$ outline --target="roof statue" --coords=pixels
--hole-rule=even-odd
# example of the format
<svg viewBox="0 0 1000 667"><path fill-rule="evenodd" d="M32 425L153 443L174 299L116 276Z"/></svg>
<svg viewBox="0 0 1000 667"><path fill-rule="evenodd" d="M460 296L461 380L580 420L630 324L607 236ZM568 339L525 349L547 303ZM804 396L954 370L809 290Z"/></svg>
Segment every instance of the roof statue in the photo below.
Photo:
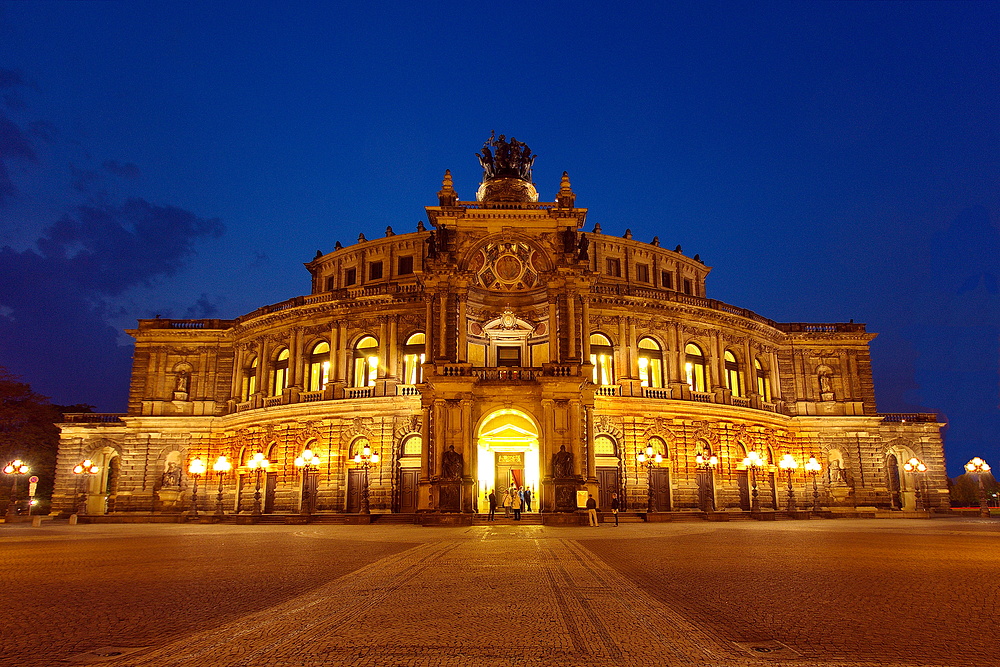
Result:
<svg viewBox="0 0 1000 667"><path fill-rule="evenodd" d="M504 134L496 137L495 132L491 132L491 136L484 144L481 153L476 153L483 168L483 181L477 194L477 200L484 202L501 202L507 204L512 204L538 201L537 191L532 183L532 167L536 157L525 143L511 137L509 141Z"/></svg>
<svg viewBox="0 0 1000 667"><path fill-rule="evenodd" d="M531 183L533 162L537 156L532 154L530 148L523 142L518 141L513 136L508 142L502 133L498 139L492 131L491 136L483 145L482 154L476 153L484 170L484 182L496 178L518 178Z"/></svg>

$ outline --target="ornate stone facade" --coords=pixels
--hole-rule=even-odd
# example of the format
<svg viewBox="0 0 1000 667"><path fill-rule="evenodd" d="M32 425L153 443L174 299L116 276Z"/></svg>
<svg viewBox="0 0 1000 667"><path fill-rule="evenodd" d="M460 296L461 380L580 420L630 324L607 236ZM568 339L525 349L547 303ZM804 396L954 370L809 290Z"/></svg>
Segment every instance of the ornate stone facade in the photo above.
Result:
<svg viewBox="0 0 1000 667"><path fill-rule="evenodd" d="M197 499L200 512L260 513L388 513L485 511L485 493L512 484L532 487L542 512L573 509L573 492L589 491L606 507L612 491L625 497L631 511L750 510L754 489L761 509L787 509L788 475L776 465L788 453L800 464L790 477L796 509L812 508L814 482L819 506L835 511L948 507L940 425L934 415L878 415L865 325L852 323L780 323L705 296L705 263L658 244L585 229L586 217L565 174L553 203L540 202L529 174L534 157L523 143L506 143L502 135L483 148L484 179L478 201L461 201L447 173L436 206L426 207L430 230L394 234L317 254L308 264L311 292L230 320L142 320L130 334L137 340L127 415L68 415L62 429L55 509L119 514L190 510L195 483L187 467L196 455L209 465ZM77 480L71 469L86 457L99 462L101 474ZM319 457L319 467L306 475L294 462L307 448ZM903 470L902 463L916 455L930 468L919 478ZM554 457L564 448L570 475L553 477ZM220 455L235 467L221 478L211 470ZM763 457L763 467L748 470L743 462L752 451ZM248 465L258 451L271 463L265 472ZM823 466L813 477L800 467L812 456ZM718 457L715 469L697 466L697 454Z"/></svg>

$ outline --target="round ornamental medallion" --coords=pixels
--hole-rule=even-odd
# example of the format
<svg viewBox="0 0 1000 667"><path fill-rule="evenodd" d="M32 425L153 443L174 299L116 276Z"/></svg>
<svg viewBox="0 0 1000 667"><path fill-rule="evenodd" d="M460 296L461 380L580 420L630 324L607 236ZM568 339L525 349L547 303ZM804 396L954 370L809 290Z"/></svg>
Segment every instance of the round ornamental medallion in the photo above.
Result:
<svg viewBox="0 0 1000 667"><path fill-rule="evenodd" d="M524 243L509 241L489 243L480 249L479 255L470 262L469 267L476 275L476 280L480 286L491 290L514 291L532 289L538 286L539 277L534 265L535 253Z"/></svg>

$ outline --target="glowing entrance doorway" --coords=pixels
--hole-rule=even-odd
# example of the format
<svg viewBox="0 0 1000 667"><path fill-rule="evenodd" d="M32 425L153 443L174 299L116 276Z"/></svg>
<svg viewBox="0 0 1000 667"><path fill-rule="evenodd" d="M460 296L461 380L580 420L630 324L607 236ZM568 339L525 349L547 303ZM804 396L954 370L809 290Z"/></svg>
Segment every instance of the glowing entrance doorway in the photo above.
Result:
<svg viewBox="0 0 1000 667"><path fill-rule="evenodd" d="M514 409L502 409L489 414L480 423L477 433L478 455L478 487L483 498L494 488L497 492L498 506L504 489L512 485L529 488L533 494L532 509L538 507L540 477L538 428L533 419L524 412Z"/></svg>

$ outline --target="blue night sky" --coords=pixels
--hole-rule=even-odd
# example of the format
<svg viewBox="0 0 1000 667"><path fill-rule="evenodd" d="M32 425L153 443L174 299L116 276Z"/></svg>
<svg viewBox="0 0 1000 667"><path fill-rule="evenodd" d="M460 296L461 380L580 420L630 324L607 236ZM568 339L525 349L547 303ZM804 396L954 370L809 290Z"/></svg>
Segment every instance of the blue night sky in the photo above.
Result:
<svg viewBox="0 0 1000 667"><path fill-rule="evenodd" d="M974 454L1000 465L1000 229L1000 3L794 3L258 3L244 2L0 2L0 362L57 403L91 403L101 411L124 411L132 341L122 330L152 316L230 318L309 291L309 276L302 263L342 242L414 229L450 167L460 197L472 200L482 172L474 155L493 129L527 142L538 155L534 176L542 198L551 201L566 169L591 226L683 248L710 264L709 295L780 321L864 321L879 336L872 345L879 409L885 412L938 411L949 420L946 449L952 476Z"/></svg>

